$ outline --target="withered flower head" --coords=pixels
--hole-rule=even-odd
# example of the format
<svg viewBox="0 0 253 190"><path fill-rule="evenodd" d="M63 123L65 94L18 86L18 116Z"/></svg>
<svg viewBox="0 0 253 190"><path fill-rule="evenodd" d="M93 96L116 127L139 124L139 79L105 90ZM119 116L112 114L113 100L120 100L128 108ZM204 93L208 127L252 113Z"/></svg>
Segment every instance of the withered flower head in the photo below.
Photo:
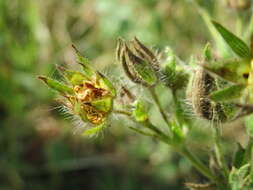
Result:
<svg viewBox="0 0 253 190"><path fill-rule="evenodd" d="M63 75L65 79L65 83L60 82L50 78L42 76L38 78L42 80L50 87L60 93L64 100L64 105L69 109L71 113L80 117L82 121L87 122L94 125L99 125L104 124L106 120L112 109L113 104L113 100L116 95L116 92L111 82L101 73L97 71L90 67L88 59L80 55L80 53L75 49L77 54L78 62L83 68L83 72L68 70L62 67L58 68Z"/></svg>

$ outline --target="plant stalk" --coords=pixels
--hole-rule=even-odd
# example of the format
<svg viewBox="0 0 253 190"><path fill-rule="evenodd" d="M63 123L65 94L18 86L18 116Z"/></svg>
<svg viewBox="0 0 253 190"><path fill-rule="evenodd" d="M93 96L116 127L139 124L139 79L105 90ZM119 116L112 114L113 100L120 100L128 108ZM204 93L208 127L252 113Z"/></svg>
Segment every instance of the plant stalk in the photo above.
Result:
<svg viewBox="0 0 253 190"><path fill-rule="evenodd" d="M151 87L147 89L149 90L152 97L158 108L161 115L163 119L166 123L169 128L171 128L170 123L167 117L165 112L164 111L157 95L155 91L155 87Z"/></svg>

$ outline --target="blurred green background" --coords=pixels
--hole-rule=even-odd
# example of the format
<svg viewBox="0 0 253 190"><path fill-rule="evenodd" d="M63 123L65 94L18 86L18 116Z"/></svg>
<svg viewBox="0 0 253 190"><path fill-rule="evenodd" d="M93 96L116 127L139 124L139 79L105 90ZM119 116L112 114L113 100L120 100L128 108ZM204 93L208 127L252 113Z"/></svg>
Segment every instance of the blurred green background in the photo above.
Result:
<svg viewBox="0 0 253 190"><path fill-rule="evenodd" d="M114 57L116 40L119 36L130 39L136 36L147 45L162 51L166 46L170 46L182 60L189 60L192 55L199 55L206 42L212 40L207 28L190 0L42 0L0 0L0 190L19 189L97 189L101 190L152 189L184 189L184 183L190 181L204 181L184 158L175 153L168 146L148 138L137 135L122 124L127 122L122 118L116 118L110 128L101 136L89 139L80 136L77 127L58 108L60 104L55 101L56 95L37 79L37 75L45 75L58 78L60 74L55 70L55 65L67 65L75 68L71 43L75 44L82 53L92 60L94 66L105 72L116 84L122 84L122 75L115 71L121 70ZM199 0L198 3L210 13L213 17L232 29L235 23L234 18L241 12L227 6L227 1L216 0ZM197 143L204 141L206 130L200 130L195 135L192 145L199 153L201 149ZM162 97L165 107L168 103L168 94L164 93Z"/></svg>

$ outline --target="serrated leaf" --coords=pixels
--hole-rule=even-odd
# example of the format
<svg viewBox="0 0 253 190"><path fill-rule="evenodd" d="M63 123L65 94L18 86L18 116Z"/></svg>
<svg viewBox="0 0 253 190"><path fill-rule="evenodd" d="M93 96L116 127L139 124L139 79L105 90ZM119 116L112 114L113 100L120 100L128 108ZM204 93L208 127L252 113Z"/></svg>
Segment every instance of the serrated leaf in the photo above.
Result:
<svg viewBox="0 0 253 190"><path fill-rule="evenodd" d="M244 42L239 38L224 27L220 24L214 21L212 21L213 24L218 31L226 42L234 52L235 53L239 56L243 58L250 58L251 56L250 50L246 43Z"/></svg>
<svg viewBox="0 0 253 190"><path fill-rule="evenodd" d="M240 97L242 92L245 88L245 86L240 84L235 84L237 85L233 85L221 90L216 91L210 94L210 99L216 102L218 102L229 101L233 99L238 98Z"/></svg>

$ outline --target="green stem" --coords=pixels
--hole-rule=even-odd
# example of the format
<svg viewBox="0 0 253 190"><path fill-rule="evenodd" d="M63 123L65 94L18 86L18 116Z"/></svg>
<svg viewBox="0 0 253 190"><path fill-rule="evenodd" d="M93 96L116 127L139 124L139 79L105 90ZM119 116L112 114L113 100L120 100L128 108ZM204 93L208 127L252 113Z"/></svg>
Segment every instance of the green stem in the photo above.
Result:
<svg viewBox="0 0 253 190"><path fill-rule="evenodd" d="M219 180L216 176L212 174L208 167L207 167L196 157L185 147L179 148L176 146L172 146L176 152L180 153L183 156L188 159L197 170L212 181L216 183L217 184L219 184ZM158 134L157 138L163 142L169 145L173 145L170 140L171 139L156 127L148 121L146 123L146 127L150 128L153 131Z"/></svg>
<svg viewBox="0 0 253 190"><path fill-rule="evenodd" d="M219 130L218 126L214 126L215 130L214 128L215 139L214 137L215 141L215 150L216 158L221 170L222 170L223 174L223 175L226 179L227 181L229 174L229 170L225 160L221 145L221 139L220 128Z"/></svg>
<svg viewBox="0 0 253 190"><path fill-rule="evenodd" d="M155 88L154 87L151 87L147 89L149 90L152 97L158 108L161 115L163 119L166 123L169 128L171 128L170 123L167 117L165 112L164 112L161 104L157 95L155 91Z"/></svg>
<svg viewBox="0 0 253 190"><path fill-rule="evenodd" d="M216 176L212 174L208 167L207 167L196 157L185 147L181 149L178 149L177 152L178 152L189 160L196 169L201 173L212 181L216 183L217 184L219 184L219 180Z"/></svg>
<svg viewBox="0 0 253 190"><path fill-rule="evenodd" d="M171 145L171 141L170 137L163 132L158 128L152 124L149 120L148 120L143 123L143 124L152 131L156 133L160 138L159 139L167 144Z"/></svg>
<svg viewBox="0 0 253 190"><path fill-rule="evenodd" d="M220 184L219 181L219 180L216 176L212 174L208 167L207 167L185 147L183 147L173 146L173 144L169 136L167 135L158 128L152 124L148 119L147 121L140 123L149 129L154 132L153 138L154 137L163 142L169 145L172 145L172 149L173 147L175 151L179 153L190 161L195 168L202 174L211 180L211 181L217 183L215 184ZM161 106L158 100L158 98L154 91L154 89L150 89L152 95L165 121L168 122L168 121L164 112L163 111ZM119 110L114 110L114 112L118 114L122 114L128 116L130 116L129 112L127 112ZM145 134L141 132L140 134L146 135Z"/></svg>

